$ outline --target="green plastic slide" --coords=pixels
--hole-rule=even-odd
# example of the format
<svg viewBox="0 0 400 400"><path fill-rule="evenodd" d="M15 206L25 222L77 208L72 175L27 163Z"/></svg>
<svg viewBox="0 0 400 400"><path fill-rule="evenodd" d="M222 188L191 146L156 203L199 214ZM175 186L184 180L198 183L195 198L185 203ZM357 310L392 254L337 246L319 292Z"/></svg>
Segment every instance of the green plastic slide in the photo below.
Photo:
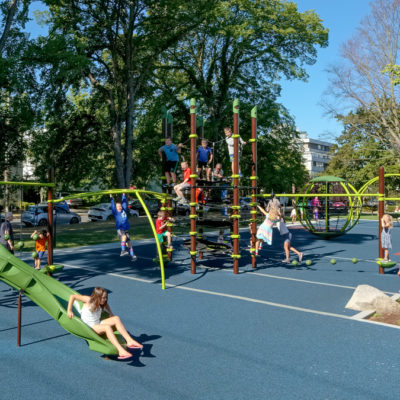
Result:
<svg viewBox="0 0 400 400"><path fill-rule="evenodd" d="M108 355L118 354L117 349L107 340L98 335L87 325L79 318L75 316L70 320L67 315L67 306L71 294L79 294L77 292L53 278L35 269L13 255L0 244L0 279L17 290L20 290L36 304L44 310L53 318L67 331L72 334L87 341L90 349L97 352ZM76 309L77 304L74 304L74 312Z"/></svg>

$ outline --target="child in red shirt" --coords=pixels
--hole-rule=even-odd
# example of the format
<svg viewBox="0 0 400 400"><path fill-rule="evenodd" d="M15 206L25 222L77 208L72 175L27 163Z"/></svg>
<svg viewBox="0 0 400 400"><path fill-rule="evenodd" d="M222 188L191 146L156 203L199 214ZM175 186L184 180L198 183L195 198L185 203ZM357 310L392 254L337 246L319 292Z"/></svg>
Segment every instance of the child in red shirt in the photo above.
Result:
<svg viewBox="0 0 400 400"><path fill-rule="evenodd" d="M40 270L41 266L41 260L45 252L46 248L46 243L48 242L49 238L49 234L46 230L42 230L41 234L40 232L39 234L36 230L32 233L31 238L34 238L35 235L38 236L35 243L35 248L37 255L38 256L34 258L35 265L35 269Z"/></svg>
<svg viewBox="0 0 400 400"><path fill-rule="evenodd" d="M177 197L173 200L178 201L183 203L187 203L186 199L185 199L182 191L187 188L190 188L191 182L190 176L191 174L191 170L188 166L188 163L185 161L181 163L181 167L184 173L184 178L183 182L179 184L174 186L174 189L177 195Z"/></svg>
<svg viewBox="0 0 400 400"><path fill-rule="evenodd" d="M160 244L162 244L164 240L164 236L165 237L167 238L167 242L168 248L172 248L171 241L172 243L172 237L171 233L167 229L167 225L169 221L173 221L173 219L171 218L166 218L165 213L164 211L159 211L157 215L156 224L156 231L158 240Z"/></svg>

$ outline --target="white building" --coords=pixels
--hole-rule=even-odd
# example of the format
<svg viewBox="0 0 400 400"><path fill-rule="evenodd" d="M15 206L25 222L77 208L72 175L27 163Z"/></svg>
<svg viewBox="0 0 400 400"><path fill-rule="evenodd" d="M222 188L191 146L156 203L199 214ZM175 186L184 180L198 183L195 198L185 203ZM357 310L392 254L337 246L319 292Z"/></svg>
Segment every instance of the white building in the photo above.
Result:
<svg viewBox="0 0 400 400"><path fill-rule="evenodd" d="M333 144L328 142L318 140L309 138L306 132L300 131L300 142L302 146L302 154L303 162L310 175L310 178L313 178L325 170L331 158L329 152Z"/></svg>

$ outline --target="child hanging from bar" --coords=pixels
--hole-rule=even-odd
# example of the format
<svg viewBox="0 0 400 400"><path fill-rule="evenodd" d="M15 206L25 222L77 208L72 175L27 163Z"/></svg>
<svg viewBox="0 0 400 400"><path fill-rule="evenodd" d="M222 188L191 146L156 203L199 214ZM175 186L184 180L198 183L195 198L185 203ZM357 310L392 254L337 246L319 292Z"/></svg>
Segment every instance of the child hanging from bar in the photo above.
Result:
<svg viewBox="0 0 400 400"><path fill-rule="evenodd" d="M120 256L130 255L132 261L136 261L137 257L134 253L130 240L130 236L129 229L130 231L130 226L128 218L128 213L127 200L124 192L123 194L121 202L115 202L111 193L110 195L111 209L113 214L115 218L116 227L118 235L120 239L121 245L121 251ZM129 253L127 250L128 247Z"/></svg>

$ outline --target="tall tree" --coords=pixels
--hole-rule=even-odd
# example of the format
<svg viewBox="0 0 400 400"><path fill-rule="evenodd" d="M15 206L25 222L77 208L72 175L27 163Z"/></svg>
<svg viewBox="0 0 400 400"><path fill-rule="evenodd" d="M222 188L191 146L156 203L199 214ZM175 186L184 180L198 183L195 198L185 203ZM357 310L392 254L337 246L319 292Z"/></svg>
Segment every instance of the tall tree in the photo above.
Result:
<svg viewBox="0 0 400 400"><path fill-rule="evenodd" d="M34 100L34 95L36 83L34 71L32 67L26 59L26 54L30 41L22 31L27 20L28 1L1 1L0 6L2 16L0 23L0 127L1 136L0 157L0 172L10 178L10 169L24 159L25 144L28 130L32 127L35 115Z"/></svg>
<svg viewBox="0 0 400 400"><path fill-rule="evenodd" d="M256 104L265 104L273 108L280 91L278 81L283 76L288 79L306 79L307 75L302 65L315 63L317 46L326 46L328 34L317 15L311 11L303 13L298 12L296 4L280 0L263 1L257 0L236 0L232 1L219 1L217 7L207 15L207 19L194 30L193 34L185 38L162 54L155 86L169 99L168 103L182 111L186 108L181 99L193 97L201 100L202 110L207 118L211 138L215 140L220 136L230 114L232 98L238 97L241 101Z"/></svg>
<svg viewBox="0 0 400 400"><path fill-rule="evenodd" d="M280 92L279 79L283 76L288 79L307 79L307 74L303 68L304 64L312 64L316 58L316 48L327 46L327 30L323 27L319 18L314 12L299 13L296 4L277 0L268 1L250 0L237 0L229 2L222 1L207 15L207 19L195 29L192 34L161 54L158 69L153 81L154 91L147 104L148 109L160 109L160 105L164 103L173 110L176 120L186 122L178 125L174 130L178 140L187 138L189 119L188 97L198 98L198 110L207 120L205 134L208 139L218 143L223 137L223 127L232 124L232 102L235 97L240 98L241 132L251 132L246 120L252 106L258 105L259 131L262 136L272 131L283 136L279 140L275 137L265 137L259 147L268 152L260 151L261 162L270 165L286 165L287 168L276 167L283 174L290 175L290 168L300 166L298 177L304 181L306 174L301 165L301 157L299 151L292 151L295 147L296 133L294 129L288 127L293 125L293 121L284 108L277 103ZM287 190L291 183L283 185L286 180L273 179L273 174L268 173L267 168L260 168L264 184ZM225 145L222 141L218 148L218 158L225 157ZM295 157L294 162L285 162L277 156L280 152L287 157ZM248 149L244 150L243 167L249 159ZM303 183L295 179L291 182Z"/></svg>
<svg viewBox="0 0 400 400"><path fill-rule="evenodd" d="M85 0L81 1L69 0L61 2L54 0L46 0L50 10L49 22L50 26L49 37L41 40L43 48L44 60L52 66L47 70L52 72L51 82L55 85L63 85L68 90L73 82L76 89L84 90L102 100L107 106L109 136L113 146L118 187L128 187L131 181L132 169L133 134L135 123L135 111L159 54L179 40L203 19L203 15L214 2L202 0L188 3L182 0ZM52 98L57 101L57 97Z"/></svg>
<svg viewBox="0 0 400 400"><path fill-rule="evenodd" d="M381 73L387 65L393 65L398 62L400 54L400 0L376 0L371 5L371 13L360 24L357 34L344 45L342 51L343 64L330 68L331 82L330 94L335 101L329 107L335 115L347 113L344 109L338 108L337 104L355 110L362 108L367 116L372 118L366 122L371 126L375 126L379 129L366 129L365 132L373 138L381 142L398 157L400 153L400 122L398 117L400 96L400 87L396 87L396 76L394 70L388 69L386 74ZM357 125L359 121L357 119L353 122Z"/></svg>

